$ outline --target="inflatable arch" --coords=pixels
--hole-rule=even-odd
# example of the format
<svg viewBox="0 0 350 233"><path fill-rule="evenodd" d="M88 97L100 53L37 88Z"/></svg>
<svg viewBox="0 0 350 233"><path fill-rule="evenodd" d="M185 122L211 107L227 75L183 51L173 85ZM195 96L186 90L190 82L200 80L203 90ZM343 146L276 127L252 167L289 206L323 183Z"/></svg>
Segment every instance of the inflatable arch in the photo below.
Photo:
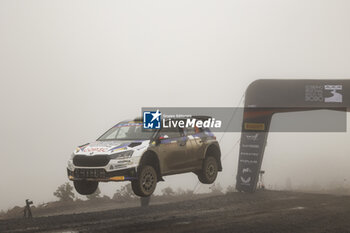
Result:
<svg viewBox="0 0 350 233"><path fill-rule="evenodd" d="M242 130L239 154L238 169L236 179L236 190L246 192L254 192L256 189L264 153L266 143L272 117L276 113L327 109L341 111L350 111L350 80L257 80L250 84L246 91L242 126Z"/></svg>

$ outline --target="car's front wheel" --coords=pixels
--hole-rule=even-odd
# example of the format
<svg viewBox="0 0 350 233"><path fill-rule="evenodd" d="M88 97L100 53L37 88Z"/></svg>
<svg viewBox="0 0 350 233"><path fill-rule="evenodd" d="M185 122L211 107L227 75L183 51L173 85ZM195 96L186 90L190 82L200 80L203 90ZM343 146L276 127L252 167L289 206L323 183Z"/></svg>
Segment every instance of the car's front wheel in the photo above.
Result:
<svg viewBox="0 0 350 233"><path fill-rule="evenodd" d="M90 181L83 180L79 181L74 181L74 186L77 192L82 195L90 195L94 193L97 190L98 186L98 182L96 181Z"/></svg>
<svg viewBox="0 0 350 233"><path fill-rule="evenodd" d="M153 166L148 165L144 165L146 166L141 166L138 171L138 179L132 181L132 188L134 193L138 196L143 197L147 197L151 195L154 191L156 187L157 183L157 175L156 171Z"/></svg>
<svg viewBox="0 0 350 233"><path fill-rule="evenodd" d="M203 162L202 169L199 171L197 173L199 181L204 184L212 184L216 179L218 172L218 163L217 159L212 156L207 156L204 160Z"/></svg>

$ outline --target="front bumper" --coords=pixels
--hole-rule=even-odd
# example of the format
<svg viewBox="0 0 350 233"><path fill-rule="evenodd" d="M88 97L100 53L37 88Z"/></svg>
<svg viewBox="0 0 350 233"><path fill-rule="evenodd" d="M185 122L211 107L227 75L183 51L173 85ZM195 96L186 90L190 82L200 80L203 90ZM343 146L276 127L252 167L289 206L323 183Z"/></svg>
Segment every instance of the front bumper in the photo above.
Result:
<svg viewBox="0 0 350 233"><path fill-rule="evenodd" d="M134 156L130 158L122 159L109 159L109 157L105 155L86 156L84 155L77 155L72 159L68 160L67 172L69 180L80 180L99 181L103 182L116 181L133 180L137 178L136 173L140 158L139 156Z"/></svg>
<svg viewBox="0 0 350 233"><path fill-rule="evenodd" d="M75 181L80 180L97 181L101 182L120 181L134 180L137 179L136 173L136 169L134 168L130 168L126 169L107 172L104 168L75 168L73 171L67 168L67 173L69 180Z"/></svg>

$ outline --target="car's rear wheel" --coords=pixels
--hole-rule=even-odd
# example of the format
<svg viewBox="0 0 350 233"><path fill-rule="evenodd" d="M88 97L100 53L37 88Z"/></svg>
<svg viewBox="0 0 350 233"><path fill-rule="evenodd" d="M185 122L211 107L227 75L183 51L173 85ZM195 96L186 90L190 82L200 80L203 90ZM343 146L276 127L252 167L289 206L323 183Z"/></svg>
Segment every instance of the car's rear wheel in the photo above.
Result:
<svg viewBox="0 0 350 233"><path fill-rule="evenodd" d="M146 166L141 166L138 171L138 179L132 181L132 188L134 193L138 196L143 197L147 197L151 195L154 191L156 187L157 183L157 175L156 171L153 166L148 165L144 165Z"/></svg>
<svg viewBox="0 0 350 233"><path fill-rule="evenodd" d="M212 184L216 179L218 172L218 163L217 159L212 156L208 156L204 159L203 163L202 170L198 171L197 173L199 181L204 184Z"/></svg>
<svg viewBox="0 0 350 233"><path fill-rule="evenodd" d="M74 181L74 186L77 192L82 195L89 195L94 194L98 187L98 182L96 181L90 181L82 180L80 181Z"/></svg>

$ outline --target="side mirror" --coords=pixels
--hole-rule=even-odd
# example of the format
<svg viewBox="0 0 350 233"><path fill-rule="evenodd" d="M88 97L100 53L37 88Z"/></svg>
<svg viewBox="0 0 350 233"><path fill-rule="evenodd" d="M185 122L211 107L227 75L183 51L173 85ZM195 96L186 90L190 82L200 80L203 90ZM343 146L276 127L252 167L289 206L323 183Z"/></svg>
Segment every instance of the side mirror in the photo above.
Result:
<svg viewBox="0 0 350 233"><path fill-rule="evenodd" d="M167 139L170 137L168 135L161 135L158 137L160 140Z"/></svg>
<svg viewBox="0 0 350 233"><path fill-rule="evenodd" d="M155 140L157 146L158 145L161 143L161 140L169 138L169 137L170 136L166 135L161 134L160 136L159 134Z"/></svg>

